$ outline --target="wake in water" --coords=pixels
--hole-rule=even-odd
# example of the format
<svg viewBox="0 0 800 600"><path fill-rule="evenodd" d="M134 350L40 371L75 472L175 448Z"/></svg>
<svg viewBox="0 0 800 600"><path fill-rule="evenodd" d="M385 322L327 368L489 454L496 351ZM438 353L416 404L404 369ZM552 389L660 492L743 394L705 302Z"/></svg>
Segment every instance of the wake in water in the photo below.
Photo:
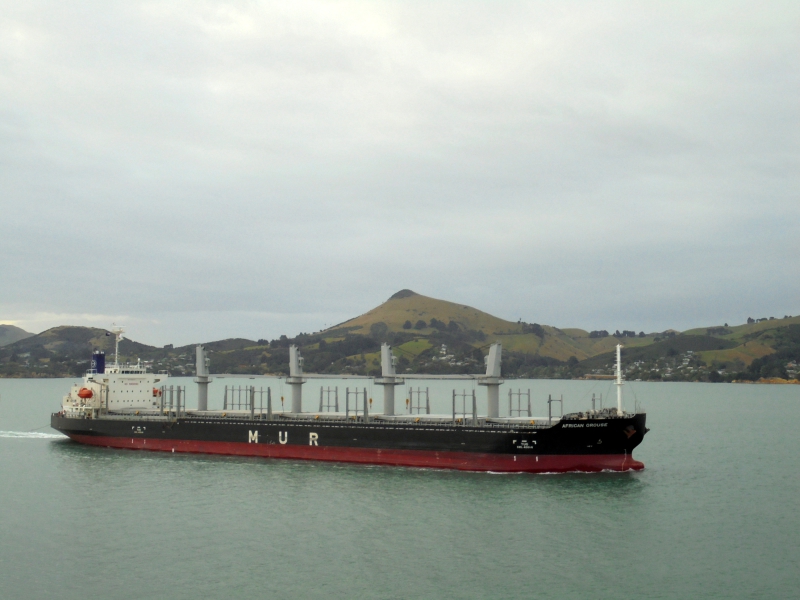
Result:
<svg viewBox="0 0 800 600"><path fill-rule="evenodd" d="M32 439L64 439L68 437L61 434L55 434L40 432L28 432L6 431L0 431L0 438L9 438Z"/></svg>

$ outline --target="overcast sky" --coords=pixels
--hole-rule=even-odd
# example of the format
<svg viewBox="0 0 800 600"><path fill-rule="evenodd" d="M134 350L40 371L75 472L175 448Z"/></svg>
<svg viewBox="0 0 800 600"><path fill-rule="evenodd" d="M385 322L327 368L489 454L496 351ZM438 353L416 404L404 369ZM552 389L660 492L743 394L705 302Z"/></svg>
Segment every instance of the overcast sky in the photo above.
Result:
<svg viewBox="0 0 800 600"><path fill-rule="evenodd" d="M402 288L480 308L503 318L585 329L678 329L800 312L800 2L786 2L304 2L82 2L3 0L0 5L0 319L36 333L54 325L128 326L129 338L152 344L180 344L239 336L257 339L315 331L365 312Z"/></svg>

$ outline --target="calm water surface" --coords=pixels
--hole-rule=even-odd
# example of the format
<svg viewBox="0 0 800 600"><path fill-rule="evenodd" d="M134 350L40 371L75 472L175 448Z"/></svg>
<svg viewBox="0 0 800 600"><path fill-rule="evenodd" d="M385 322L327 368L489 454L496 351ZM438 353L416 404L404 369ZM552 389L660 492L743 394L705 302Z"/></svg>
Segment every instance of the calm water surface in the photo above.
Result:
<svg viewBox="0 0 800 600"><path fill-rule="evenodd" d="M796 462L800 452L800 386L631 383L626 401L632 407L634 394L648 414L649 434L634 456L646 464L644 472L619 474L501 475L123 451L83 447L58 437L46 425L72 380L0 380L0 595L1 599L328 598L797 598L800 593L800 479ZM546 395L564 395L565 411L589 407L592 392L608 394L608 384L565 381L516 381L505 384L532 390L535 414L546 414ZM435 411L449 411L451 382L414 382L431 388ZM217 380L212 386L212 405L221 403L223 384L272 384L276 399L282 393L275 381ZM320 382L306 384L306 407L318 404ZM364 381L339 384L361 387Z"/></svg>

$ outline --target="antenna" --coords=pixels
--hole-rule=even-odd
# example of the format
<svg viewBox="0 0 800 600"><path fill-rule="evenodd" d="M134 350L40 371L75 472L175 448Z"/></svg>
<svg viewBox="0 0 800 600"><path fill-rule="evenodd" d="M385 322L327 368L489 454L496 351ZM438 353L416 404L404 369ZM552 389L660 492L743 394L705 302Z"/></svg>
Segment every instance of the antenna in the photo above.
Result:
<svg viewBox="0 0 800 600"><path fill-rule="evenodd" d="M119 368L118 358L118 354L119 342L123 339L124 327L122 326L118 326L113 322L111 330L115 336L115 368Z"/></svg>
<svg viewBox="0 0 800 600"><path fill-rule="evenodd" d="M621 351L622 345L617 343L616 350L616 375L617 397L617 409L618 415L622 415L622 387L623 383L621 361Z"/></svg>

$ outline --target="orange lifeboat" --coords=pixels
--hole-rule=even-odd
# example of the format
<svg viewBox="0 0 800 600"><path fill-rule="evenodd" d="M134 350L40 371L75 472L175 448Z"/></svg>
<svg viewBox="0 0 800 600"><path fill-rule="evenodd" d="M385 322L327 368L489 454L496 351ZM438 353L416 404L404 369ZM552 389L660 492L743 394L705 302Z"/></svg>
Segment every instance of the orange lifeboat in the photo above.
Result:
<svg viewBox="0 0 800 600"><path fill-rule="evenodd" d="M83 387L85 388L81 388L78 392L78 397L84 399L89 399L93 397L93 393L90 389Z"/></svg>
<svg viewBox="0 0 800 600"><path fill-rule="evenodd" d="M162 394L161 390L160 390L157 388L153 388L152 394L153 392L153 397L160 397Z"/></svg>

